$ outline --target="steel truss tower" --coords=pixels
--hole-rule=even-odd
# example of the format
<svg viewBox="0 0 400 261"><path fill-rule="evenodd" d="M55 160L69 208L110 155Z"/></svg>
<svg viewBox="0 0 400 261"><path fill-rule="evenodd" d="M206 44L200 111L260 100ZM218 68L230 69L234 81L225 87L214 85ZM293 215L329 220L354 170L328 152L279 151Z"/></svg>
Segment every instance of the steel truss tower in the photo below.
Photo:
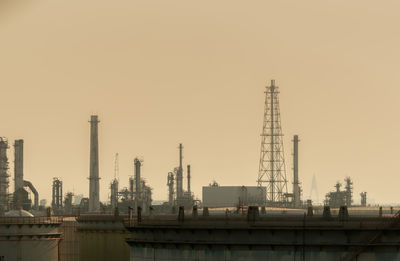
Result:
<svg viewBox="0 0 400 261"><path fill-rule="evenodd" d="M271 85L266 87L266 94L264 114L263 129L261 136L261 147L258 178L257 181L259 186L267 186L267 202L282 203L286 201L287 188L286 171L283 142L282 138L283 136L281 126L279 103L279 99L278 97L279 91L277 86L275 86L275 81L271 79Z"/></svg>

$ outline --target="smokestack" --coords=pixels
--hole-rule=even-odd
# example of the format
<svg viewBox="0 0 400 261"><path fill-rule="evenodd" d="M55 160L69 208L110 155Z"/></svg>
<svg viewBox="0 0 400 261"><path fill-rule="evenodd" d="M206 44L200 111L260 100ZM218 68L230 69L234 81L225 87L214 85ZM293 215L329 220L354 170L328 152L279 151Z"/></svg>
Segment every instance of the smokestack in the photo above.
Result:
<svg viewBox="0 0 400 261"><path fill-rule="evenodd" d="M300 190L298 178L298 141L299 143L298 135L294 135L293 144L293 171L294 179L293 184L294 206L296 207L300 207L301 202L300 201Z"/></svg>
<svg viewBox="0 0 400 261"><path fill-rule="evenodd" d="M141 163L139 159L137 158L134 159L134 163L135 169L134 168L135 175L136 195L135 197L136 201L139 201L141 197L141 168Z"/></svg>
<svg viewBox="0 0 400 261"><path fill-rule="evenodd" d="M89 181L90 179L89 196L89 211L97 211L100 209L99 194L99 170L98 147L98 125L99 121L97 115L92 115L91 117L90 124L91 128L90 133L90 174Z"/></svg>
<svg viewBox="0 0 400 261"><path fill-rule="evenodd" d="M182 157L183 148L182 144L179 144L179 166L177 176L177 200L179 200L182 198L183 192L183 174Z"/></svg>
<svg viewBox="0 0 400 261"><path fill-rule="evenodd" d="M15 184L14 189L15 192L21 189L23 189L24 185L23 178L23 145L24 141L21 139L19 140L15 140L14 147L14 180Z"/></svg>
<svg viewBox="0 0 400 261"><path fill-rule="evenodd" d="M191 169L190 165L187 165L187 183L188 181L187 186L188 193L191 193L191 184L190 179L191 181L191 177L190 174L191 176L190 169Z"/></svg>

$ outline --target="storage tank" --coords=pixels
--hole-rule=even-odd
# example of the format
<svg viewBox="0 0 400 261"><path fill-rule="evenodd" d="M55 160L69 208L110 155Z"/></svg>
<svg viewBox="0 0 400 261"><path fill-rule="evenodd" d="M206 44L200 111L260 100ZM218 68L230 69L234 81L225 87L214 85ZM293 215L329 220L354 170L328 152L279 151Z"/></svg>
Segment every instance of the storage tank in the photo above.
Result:
<svg viewBox="0 0 400 261"><path fill-rule="evenodd" d="M33 215L24 210L14 210L6 213L5 216L0 217L0 260L15 261L29 261L33 260L50 261L59 260L59 244L61 236L59 232L59 227L62 222L62 218L48 217L33 217Z"/></svg>
<svg viewBox="0 0 400 261"><path fill-rule="evenodd" d="M123 217L117 215L97 214L88 214L84 215L80 215L77 219L78 223L77 229L79 245L79 260L108 260L129 261L130 249L129 245L124 241L130 237L130 232L126 230L123 224Z"/></svg>

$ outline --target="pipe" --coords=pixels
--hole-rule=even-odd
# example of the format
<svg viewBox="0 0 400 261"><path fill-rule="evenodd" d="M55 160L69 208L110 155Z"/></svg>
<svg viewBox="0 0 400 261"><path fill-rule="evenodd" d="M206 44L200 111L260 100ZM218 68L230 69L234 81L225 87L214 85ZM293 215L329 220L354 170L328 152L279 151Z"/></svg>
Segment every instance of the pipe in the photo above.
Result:
<svg viewBox="0 0 400 261"><path fill-rule="evenodd" d="M173 205L174 188L174 174L171 172L168 173L167 184L169 188L169 204L172 205Z"/></svg>
<svg viewBox="0 0 400 261"><path fill-rule="evenodd" d="M183 148L182 144L179 144L179 166L177 174L177 200L180 201L183 195L183 175L182 158L182 154Z"/></svg>
<svg viewBox="0 0 400 261"><path fill-rule="evenodd" d="M191 171L191 166L189 165L187 165L187 179L188 185L187 183L187 188L189 195L191 192L191 174L190 169Z"/></svg>
<svg viewBox="0 0 400 261"><path fill-rule="evenodd" d="M22 188L23 188L23 146L24 142L21 138L20 140L15 140L14 147L14 182L15 180L14 190L15 192Z"/></svg>
<svg viewBox="0 0 400 261"><path fill-rule="evenodd" d="M293 172L294 178L293 185L293 189L294 203L295 207L300 207L300 192L298 176L298 141L299 143L298 135L294 135L293 144Z"/></svg>
<svg viewBox="0 0 400 261"><path fill-rule="evenodd" d="M29 181L24 180L23 182L24 186L25 187L29 187L32 192L34 195L34 209L36 210L38 209L39 195L37 191L31 182Z"/></svg>
<svg viewBox="0 0 400 261"><path fill-rule="evenodd" d="M141 188L140 190L141 182L141 164L140 160L137 158L134 159L135 170L135 174L136 190L136 194L135 199L138 200L141 198Z"/></svg>

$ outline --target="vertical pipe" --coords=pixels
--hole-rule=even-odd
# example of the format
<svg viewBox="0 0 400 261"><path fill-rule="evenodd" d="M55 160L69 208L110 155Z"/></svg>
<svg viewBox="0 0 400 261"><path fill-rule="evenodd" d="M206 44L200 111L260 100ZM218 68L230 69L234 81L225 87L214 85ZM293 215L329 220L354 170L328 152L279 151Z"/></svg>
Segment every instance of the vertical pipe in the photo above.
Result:
<svg viewBox="0 0 400 261"><path fill-rule="evenodd" d="M190 173L191 169L191 166L189 165L187 165L187 190L190 195L191 191L191 171Z"/></svg>
<svg viewBox="0 0 400 261"><path fill-rule="evenodd" d="M63 187L61 179L59 183L60 183L60 206L62 209L63 205Z"/></svg>
<svg viewBox="0 0 400 261"><path fill-rule="evenodd" d="M177 174L177 199L178 201L181 200L183 193L183 175L182 158L182 152L183 148L182 144L179 144L179 166Z"/></svg>
<svg viewBox="0 0 400 261"><path fill-rule="evenodd" d="M130 177L129 180L129 184L130 200L133 200L134 186L134 178Z"/></svg>
<svg viewBox="0 0 400 261"><path fill-rule="evenodd" d="M137 158L134 159L135 173L134 172L135 176L136 193L135 198L137 202L141 199L141 172L140 174L141 168L141 163L139 159Z"/></svg>
<svg viewBox="0 0 400 261"><path fill-rule="evenodd" d="M53 178L52 191L52 199L51 206L54 210L56 202L55 199L55 181Z"/></svg>
<svg viewBox="0 0 400 261"><path fill-rule="evenodd" d="M171 172L168 173L168 178L167 182L169 189L169 204L172 205L174 204L173 200L174 192L174 174Z"/></svg>
<svg viewBox="0 0 400 261"><path fill-rule="evenodd" d="M14 147L14 183L15 181L14 191L16 191L22 188L23 188L23 145L24 141L21 139L19 140L15 140Z"/></svg>
<svg viewBox="0 0 400 261"><path fill-rule="evenodd" d="M99 121L97 115L92 115L90 122L91 129L90 130L90 174L89 181L90 179L89 196L89 211L97 211L100 209L99 196L99 167L98 134L98 125Z"/></svg>
<svg viewBox="0 0 400 261"><path fill-rule="evenodd" d="M294 135L293 142L293 172L294 178L293 185L294 203L295 207L299 207L300 205L300 193L298 175L298 141L299 143L298 135Z"/></svg>
<svg viewBox="0 0 400 261"><path fill-rule="evenodd" d="M59 209L60 205L60 194L59 191L60 193L59 183L57 179L56 184L56 209Z"/></svg>

